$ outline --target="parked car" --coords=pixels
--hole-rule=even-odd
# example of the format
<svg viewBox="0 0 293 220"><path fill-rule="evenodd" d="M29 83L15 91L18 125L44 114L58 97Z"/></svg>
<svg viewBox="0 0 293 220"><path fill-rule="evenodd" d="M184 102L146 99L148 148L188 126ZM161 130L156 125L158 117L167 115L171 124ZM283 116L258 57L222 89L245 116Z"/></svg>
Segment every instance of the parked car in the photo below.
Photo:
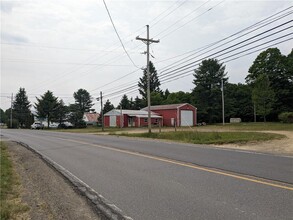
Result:
<svg viewBox="0 0 293 220"><path fill-rule="evenodd" d="M35 122L31 125L31 129L38 129L36 130L40 129L43 129L44 127L44 125L40 122Z"/></svg>
<svg viewBox="0 0 293 220"><path fill-rule="evenodd" d="M73 125L69 122L63 122L59 124L58 127L59 128L68 129L69 128L73 128Z"/></svg>

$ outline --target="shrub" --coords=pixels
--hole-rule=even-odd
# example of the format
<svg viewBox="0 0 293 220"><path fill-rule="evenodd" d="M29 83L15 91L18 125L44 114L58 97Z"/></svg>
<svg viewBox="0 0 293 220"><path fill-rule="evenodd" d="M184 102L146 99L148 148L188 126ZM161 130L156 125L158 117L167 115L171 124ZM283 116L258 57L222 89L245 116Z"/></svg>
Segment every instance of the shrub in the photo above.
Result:
<svg viewBox="0 0 293 220"><path fill-rule="evenodd" d="M293 123L293 112L284 112L278 115L279 120L283 122L284 123Z"/></svg>
<svg viewBox="0 0 293 220"><path fill-rule="evenodd" d="M75 128L86 128L87 126L86 122L82 120L79 120L79 121L75 123Z"/></svg>

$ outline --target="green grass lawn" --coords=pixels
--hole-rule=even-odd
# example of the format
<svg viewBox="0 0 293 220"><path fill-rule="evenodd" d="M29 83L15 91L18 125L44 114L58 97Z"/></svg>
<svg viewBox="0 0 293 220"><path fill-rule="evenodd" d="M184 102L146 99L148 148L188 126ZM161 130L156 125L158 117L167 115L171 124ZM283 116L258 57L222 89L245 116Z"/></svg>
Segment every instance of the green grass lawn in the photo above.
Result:
<svg viewBox="0 0 293 220"><path fill-rule="evenodd" d="M215 144L238 143L244 143L252 141L265 141L275 139L280 139L285 137L284 135L255 132L210 132L188 131L176 131L178 132L173 132L151 133L152 134L146 133L139 133L135 134L125 133L120 134L123 136L148 138L161 139L176 141L188 143L199 144Z"/></svg>
<svg viewBox="0 0 293 220"><path fill-rule="evenodd" d="M1 220L12 219L16 219L17 215L27 211L29 208L28 206L21 203L20 204L19 195L19 190L18 188L19 184L20 184L16 174L13 169L12 163L7 151L7 146L2 142L0 142L1 146L0 157L0 168L1 172L0 185L0 218Z"/></svg>

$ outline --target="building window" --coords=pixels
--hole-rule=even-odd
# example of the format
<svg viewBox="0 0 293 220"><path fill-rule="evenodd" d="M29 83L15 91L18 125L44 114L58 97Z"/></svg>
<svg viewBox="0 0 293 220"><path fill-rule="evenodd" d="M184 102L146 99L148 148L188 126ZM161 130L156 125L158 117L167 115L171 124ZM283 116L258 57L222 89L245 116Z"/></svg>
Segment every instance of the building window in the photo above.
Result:
<svg viewBox="0 0 293 220"><path fill-rule="evenodd" d="M148 121L147 117L146 119L145 117L144 122L147 123Z"/></svg>

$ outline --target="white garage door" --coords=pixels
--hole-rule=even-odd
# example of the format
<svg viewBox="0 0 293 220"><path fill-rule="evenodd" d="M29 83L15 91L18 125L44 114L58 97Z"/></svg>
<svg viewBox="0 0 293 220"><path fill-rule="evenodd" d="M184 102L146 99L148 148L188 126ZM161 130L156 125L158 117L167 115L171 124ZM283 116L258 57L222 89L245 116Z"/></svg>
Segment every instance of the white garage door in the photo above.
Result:
<svg viewBox="0 0 293 220"><path fill-rule="evenodd" d="M116 127L116 116L110 116L110 127Z"/></svg>
<svg viewBox="0 0 293 220"><path fill-rule="evenodd" d="M181 110L181 126L193 126L193 111L187 110Z"/></svg>

